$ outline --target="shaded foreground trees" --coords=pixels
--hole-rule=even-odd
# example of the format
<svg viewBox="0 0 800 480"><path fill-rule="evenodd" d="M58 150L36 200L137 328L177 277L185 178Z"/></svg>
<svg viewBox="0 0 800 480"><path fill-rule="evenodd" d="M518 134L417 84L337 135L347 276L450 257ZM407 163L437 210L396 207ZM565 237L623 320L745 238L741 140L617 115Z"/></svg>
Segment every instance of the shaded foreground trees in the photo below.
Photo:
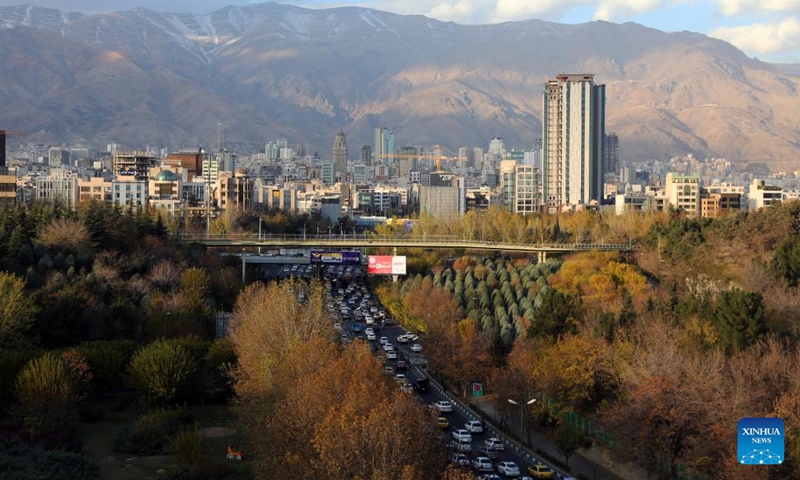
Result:
<svg viewBox="0 0 800 480"><path fill-rule="evenodd" d="M239 411L243 425L250 435L256 476L261 478L404 479L426 479L440 476L444 466L444 454L437 445L433 423L413 396L404 394L382 373L382 368L367 346L359 343L340 349L332 325L332 320L325 307L323 291L318 284L287 281L280 284L252 285L241 294L236 305L231 339L239 357L235 387L241 402ZM307 290L304 303L296 301L300 289Z"/></svg>

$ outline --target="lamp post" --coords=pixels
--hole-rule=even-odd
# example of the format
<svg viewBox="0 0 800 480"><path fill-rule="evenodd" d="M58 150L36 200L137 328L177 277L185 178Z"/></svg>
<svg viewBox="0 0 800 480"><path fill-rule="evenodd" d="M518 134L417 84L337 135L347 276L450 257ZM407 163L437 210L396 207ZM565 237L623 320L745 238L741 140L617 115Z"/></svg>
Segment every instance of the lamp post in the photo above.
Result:
<svg viewBox="0 0 800 480"><path fill-rule="evenodd" d="M528 401L523 404L521 404L516 401L512 399L508 399L508 402L511 404L520 406L520 437L519 435L520 442L524 444L524 438L523 434L524 430L524 421L523 423L524 415L524 409L525 405L531 405L536 402L535 398Z"/></svg>
<svg viewBox="0 0 800 480"><path fill-rule="evenodd" d="M165 317L164 315L163 330L163 338L166 339L166 328L167 320L171 314L171 312L166 312Z"/></svg>

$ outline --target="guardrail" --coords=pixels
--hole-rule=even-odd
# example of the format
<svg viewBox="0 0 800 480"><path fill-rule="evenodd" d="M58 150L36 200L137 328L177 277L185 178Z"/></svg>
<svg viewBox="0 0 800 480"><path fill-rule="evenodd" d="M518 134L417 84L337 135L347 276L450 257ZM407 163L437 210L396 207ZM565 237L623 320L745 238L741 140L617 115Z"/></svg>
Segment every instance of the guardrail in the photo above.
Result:
<svg viewBox="0 0 800 480"><path fill-rule="evenodd" d="M456 248L519 251L566 252L600 250L605 251L629 251L635 248L632 242L619 244L614 243L532 243L500 242L472 239L449 235L409 235L393 236L366 234L335 234L303 235L267 234L259 235L255 233L243 233L213 234L184 234L177 236L180 241L188 243L202 243L210 246L233 247L258 246L339 247L390 247L413 248Z"/></svg>
<svg viewBox="0 0 800 480"><path fill-rule="evenodd" d="M493 433L493 435L501 439L507 448L512 450L523 459L532 464L542 464L548 466L554 473L555 480L561 480L572 476L572 475L549 463L534 454L527 448L523 446L518 442L512 439L498 428L486 422L487 427L486 430ZM452 404L468 419L475 420L480 420L481 418L478 414L442 388L440 384L425 371L413 365L411 369L417 376L427 378L429 382L438 393ZM520 471L524 469L524 465L520 465Z"/></svg>

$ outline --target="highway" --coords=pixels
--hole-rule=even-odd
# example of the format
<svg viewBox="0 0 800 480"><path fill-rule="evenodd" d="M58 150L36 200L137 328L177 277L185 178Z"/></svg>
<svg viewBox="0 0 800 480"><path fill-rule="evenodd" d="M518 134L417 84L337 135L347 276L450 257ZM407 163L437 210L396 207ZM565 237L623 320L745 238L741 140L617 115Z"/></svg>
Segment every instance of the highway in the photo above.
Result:
<svg viewBox="0 0 800 480"><path fill-rule="evenodd" d="M385 335L394 346L399 360L405 359L410 367L405 373L409 381L413 382L425 376L422 369L424 362L424 343L422 353L411 352L410 348L413 343L422 343L412 341L406 344L400 343L396 337L406 333L405 329L398 325L383 326L378 322L373 327L377 339L370 342L374 353L382 358L384 354L378 340ZM533 462L544 463L529 454L501 433L489 426L485 433L472 433L472 451L466 454L470 460L480 455L477 450L484 447L484 441L492 437L499 437L507 447L500 453L499 458L492 460L493 466L502 461L513 461L519 468L524 477L527 473L527 469ZM452 439L451 432L455 429L464 428L465 423L470 420L480 420L446 395L436 383L431 380L428 392L415 392L421 402L426 405L431 405L440 400L449 400L454 407L451 413L442 414L448 421L450 426L441 432L442 446L449 445ZM366 326L363 321L357 321L352 307L348 314L342 314L338 308L335 313L339 318L344 333L351 342L354 337L363 337ZM555 470L554 479L567 478L566 473ZM387 364L393 366L397 365L397 360L386 360ZM398 395L408 394L402 392L398 382ZM360 331L355 332L353 328L356 323ZM431 422L435 422L436 416L432 414ZM452 455L453 451L448 449L448 455ZM464 467L473 471L472 467ZM481 473L475 472L476 476ZM497 473L495 469L492 473Z"/></svg>

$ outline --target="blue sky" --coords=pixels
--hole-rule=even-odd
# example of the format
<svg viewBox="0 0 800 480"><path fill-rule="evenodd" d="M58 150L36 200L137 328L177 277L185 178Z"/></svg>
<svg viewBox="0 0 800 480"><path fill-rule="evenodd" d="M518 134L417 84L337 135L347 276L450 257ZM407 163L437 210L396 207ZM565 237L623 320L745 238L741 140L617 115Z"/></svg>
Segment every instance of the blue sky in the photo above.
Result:
<svg viewBox="0 0 800 480"><path fill-rule="evenodd" d="M534 18L565 23L580 23L599 19L620 23L631 21L666 31L692 31L706 34L732 43L750 56L773 62L800 62L800 0L356 0L348 2L324 0L286 0L278 2L313 8L349 5L363 6L403 14L421 14L441 20L467 24L493 23ZM37 5L87 13L127 10L140 6L160 11L206 13L230 4L240 5L260 2L243 0L26 0ZM23 3L19 1L0 0L0 5L14 5Z"/></svg>

